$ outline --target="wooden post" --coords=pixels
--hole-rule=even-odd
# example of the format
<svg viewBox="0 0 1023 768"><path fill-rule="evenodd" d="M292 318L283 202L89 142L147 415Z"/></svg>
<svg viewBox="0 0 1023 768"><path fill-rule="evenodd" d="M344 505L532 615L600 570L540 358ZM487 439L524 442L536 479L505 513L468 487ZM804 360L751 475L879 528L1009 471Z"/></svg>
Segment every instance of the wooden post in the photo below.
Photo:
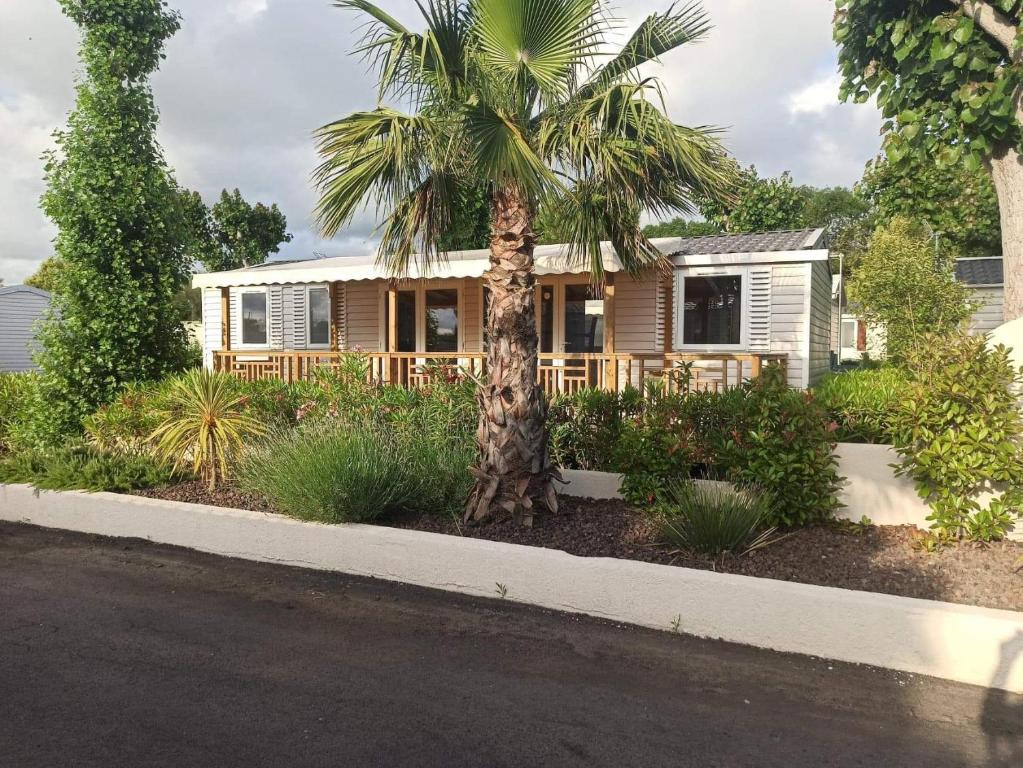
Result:
<svg viewBox="0 0 1023 768"><path fill-rule="evenodd" d="M665 280L663 284L665 292L665 304L663 350L667 355L673 351L674 291L674 275Z"/></svg>
<svg viewBox="0 0 1023 768"><path fill-rule="evenodd" d="M389 354L387 367L388 373L388 380L392 383L398 383L398 373L397 358L394 354L397 350L397 335L398 331L397 322L397 306L398 292L396 284L393 282L388 285L387 293L385 322L387 323L387 350Z"/></svg>
<svg viewBox="0 0 1023 768"><path fill-rule="evenodd" d="M615 294L615 273L609 273L605 275L604 298L604 352L612 357L605 362L605 386L612 391L618 391L618 363L614 356L616 351L615 342L616 309Z"/></svg>
<svg viewBox="0 0 1023 768"><path fill-rule="evenodd" d="M229 288L221 288L221 315L222 337L221 348L225 351L229 351L231 347L230 307L229 294Z"/></svg>
<svg viewBox="0 0 1023 768"><path fill-rule="evenodd" d="M338 323L339 305L339 293L336 282L332 282L328 284L329 297L330 349L335 352L339 350L340 346L340 328Z"/></svg>

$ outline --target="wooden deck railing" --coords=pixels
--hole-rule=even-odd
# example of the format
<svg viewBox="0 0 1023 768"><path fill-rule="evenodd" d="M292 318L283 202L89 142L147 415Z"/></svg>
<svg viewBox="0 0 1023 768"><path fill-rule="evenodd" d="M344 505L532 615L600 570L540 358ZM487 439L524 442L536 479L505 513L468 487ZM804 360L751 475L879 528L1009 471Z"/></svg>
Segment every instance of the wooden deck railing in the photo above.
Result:
<svg viewBox="0 0 1023 768"><path fill-rule="evenodd" d="M720 391L759 376L763 366L773 361L786 365L786 356L776 354L539 354L538 380L547 394L570 393L586 388L620 391L630 385L644 391L649 381L659 382L665 390ZM230 373L247 381L278 379L288 382L313 379L317 370L339 369L347 365L358 366L368 380L377 383L393 383L412 388L428 385L432 376L468 374L481 377L485 372L485 353L475 352L443 353L406 353L259 350L232 350L213 352L214 369Z"/></svg>

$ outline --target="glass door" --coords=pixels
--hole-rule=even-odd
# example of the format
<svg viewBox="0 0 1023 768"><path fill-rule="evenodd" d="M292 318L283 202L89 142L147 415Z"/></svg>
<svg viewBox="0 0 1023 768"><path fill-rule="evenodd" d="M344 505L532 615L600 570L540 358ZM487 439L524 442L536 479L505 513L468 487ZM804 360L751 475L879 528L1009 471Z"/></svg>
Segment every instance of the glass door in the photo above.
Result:
<svg viewBox="0 0 1023 768"><path fill-rule="evenodd" d="M539 351L543 354L550 354L555 352L555 337L557 330L555 326L555 286L543 284L540 288L539 317ZM551 365L553 361L549 360L541 360L540 365Z"/></svg>
<svg viewBox="0 0 1023 768"><path fill-rule="evenodd" d="M597 297L592 287L587 284L569 284L564 287L565 294L564 309L564 341L563 348L566 353L599 353L603 351L603 327L604 313L603 300Z"/></svg>

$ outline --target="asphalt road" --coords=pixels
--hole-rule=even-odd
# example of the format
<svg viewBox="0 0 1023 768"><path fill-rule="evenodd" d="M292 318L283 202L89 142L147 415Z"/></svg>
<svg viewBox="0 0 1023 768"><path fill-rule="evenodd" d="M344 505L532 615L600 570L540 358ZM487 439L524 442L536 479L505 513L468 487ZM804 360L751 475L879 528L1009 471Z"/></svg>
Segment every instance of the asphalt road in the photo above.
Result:
<svg viewBox="0 0 1023 768"><path fill-rule="evenodd" d="M363 579L214 557L169 547L0 524L0 767L69 766L245 766L645 766L814 766L1023 766L1023 699L936 680L769 652L527 608L499 600L479 600Z"/></svg>

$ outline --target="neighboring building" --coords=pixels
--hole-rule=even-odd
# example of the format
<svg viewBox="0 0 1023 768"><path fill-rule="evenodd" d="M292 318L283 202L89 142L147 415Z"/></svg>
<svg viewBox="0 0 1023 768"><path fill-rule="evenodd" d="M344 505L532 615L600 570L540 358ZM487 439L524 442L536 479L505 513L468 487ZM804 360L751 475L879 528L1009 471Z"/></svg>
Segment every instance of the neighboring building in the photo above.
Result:
<svg viewBox="0 0 1023 768"><path fill-rule="evenodd" d="M44 316L50 305L49 293L33 287L22 285L6 287L0 287L0 371L23 371L32 370L36 367L32 358L36 347L35 324Z"/></svg>
<svg viewBox="0 0 1023 768"><path fill-rule="evenodd" d="M792 386L809 387L829 370L831 326L831 272L822 230L795 231L652 240L674 266L668 275L651 269L636 276L627 275L609 243L604 245L603 265L608 281L603 291L592 285L585 266L570 263L563 245L536 247L537 323L541 354L539 378L548 391L570 391L581 386L620 388L626 381L637 385L693 360L699 387L729 386L758 373L764 363L783 359ZM431 361L455 362L476 371L482 367L486 342L483 329L487 297L481 278L489 266L489 250L455 252L428 274L392 283L373 257L339 257L293 262L276 261L238 270L195 275L192 285L202 289L205 364L249 378L304 378L315 366L328 365L346 351L361 350L370 360L374 377L415 386L425 380L424 366Z"/></svg>
<svg viewBox="0 0 1023 768"><path fill-rule="evenodd" d="M977 302L979 306L969 320L968 329L971 334L989 333L1004 323L1003 301L1004 291L1003 263L1000 257L966 257L955 260L954 273L957 280L968 286L971 300ZM835 358L839 359L839 344L841 340L841 361L847 361L862 358L865 354L873 358L883 357L885 352L884 328L873 326L857 316L855 306L850 307L845 296L841 278L835 275L832 285L832 330L831 349Z"/></svg>
<svg viewBox="0 0 1023 768"><path fill-rule="evenodd" d="M955 275L958 280L969 287L972 300L978 302L980 306L971 317L969 325L970 332L974 334L988 333L1004 323L1004 312L1003 308L1004 292L1003 259L999 257L975 257L958 259L955 264Z"/></svg>
<svg viewBox="0 0 1023 768"><path fill-rule="evenodd" d="M832 280L831 330L831 351L836 363L859 360L867 353L867 323L855 314L855 307L850 307L844 288L844 282L841 275L833 275Z"/></svg>

